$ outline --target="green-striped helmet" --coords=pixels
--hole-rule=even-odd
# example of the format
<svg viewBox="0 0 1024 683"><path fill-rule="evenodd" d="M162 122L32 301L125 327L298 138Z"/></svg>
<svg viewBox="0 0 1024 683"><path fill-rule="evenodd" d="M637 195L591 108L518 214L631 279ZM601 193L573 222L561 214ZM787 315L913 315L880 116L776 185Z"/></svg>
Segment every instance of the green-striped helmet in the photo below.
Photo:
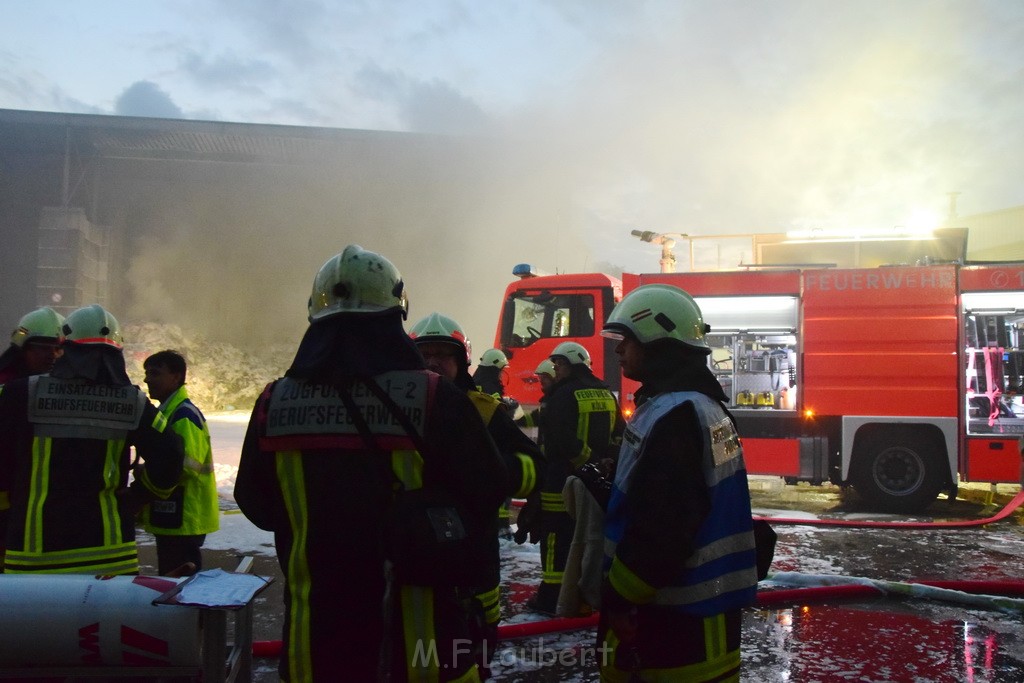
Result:
<svg viewBox="0 0 1024 683"><path fill-rule="evenodd" d="M700 308L691 296L680 288L662 284L652 284L637 288L624 297L612 311L602 330L602 336L614 339L622 339L625 333L629 331L642 345L661 339L671 340L706 353L711 352L704 337L710 329L704 322Z"/></svg>
<svg viewBox="0 0 1024 683"><path fill-rule="evenodd" d="M18 326L11 335L11 343L19 348L24 347L25 343L33 339L44 339L62 342L64 337L62 330L65 318L49 307L42 307L23 316L19 321Z"/></svg>

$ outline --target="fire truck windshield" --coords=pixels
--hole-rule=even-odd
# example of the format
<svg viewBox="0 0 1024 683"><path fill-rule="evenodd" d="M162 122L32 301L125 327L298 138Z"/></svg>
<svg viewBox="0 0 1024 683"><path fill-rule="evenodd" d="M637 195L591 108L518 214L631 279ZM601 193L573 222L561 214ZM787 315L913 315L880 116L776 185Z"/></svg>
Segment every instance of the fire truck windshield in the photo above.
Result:
<svg viewBox="0 0 1024 683"><path fill-rule="evenodd" d="M521 348L529 346L539 339L570 337L592 337L595 333L594 310L594 298L592 294L578 293L541 292L516 292L506 302L503 316L502 345L509 348Z"/></svg>

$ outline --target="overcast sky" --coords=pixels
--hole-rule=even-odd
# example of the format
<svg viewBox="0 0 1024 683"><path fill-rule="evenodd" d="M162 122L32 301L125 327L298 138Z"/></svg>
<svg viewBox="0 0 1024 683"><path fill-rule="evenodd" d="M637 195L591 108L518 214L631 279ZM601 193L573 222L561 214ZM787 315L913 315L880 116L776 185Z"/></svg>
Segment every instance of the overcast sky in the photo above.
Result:
<svg viewBox="0 0 1024 683"><path fill-rule="evenodd" d="M392 0L188 0L148 2L34 0L6 5L0 55L0 108L482 135L530 141L549 154L537 161L573 179L573 223L589 250L586 263L561 257L560 270L580 270L605 261L632 270L656 270L658 250L629 236L630 229L693 234L780 232L805 227L889 229L923 212L945 217L951 191L958 191L958 213L966 215L1024 204L1024 3L1020 0L664 0Z"/></svg>

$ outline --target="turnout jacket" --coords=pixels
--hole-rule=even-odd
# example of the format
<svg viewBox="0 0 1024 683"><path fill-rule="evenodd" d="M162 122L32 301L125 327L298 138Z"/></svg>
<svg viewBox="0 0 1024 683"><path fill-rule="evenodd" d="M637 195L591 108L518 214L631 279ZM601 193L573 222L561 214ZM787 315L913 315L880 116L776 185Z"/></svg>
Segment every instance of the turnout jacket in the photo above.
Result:
<svg viewBox="0 0 1024 683"><path fill-rule="evenodd" d="M539 447L516 424L501 401L489 394L476 390L466 392L483 420L505 463L508 475L508 484L507 495L514 498L526 498L538 485L538 474L542 472L544 457Z"/></svg>
<svg viewBox="0 0 1024 683"><path fill-rule="evenodd" d="M278 558L286 578L284 648L280 670L283 680L374 680L383 641L392 654L393 680L477 680L472 656L452 659L460 639L469 643L465 615L453 589L392 585L388 593L398 606L385 611L384 522L397 482L406 489L437 487L452 495L476 526L490 528L507 489L505 468L473 404L462 389L426 370L399 370L376 375L375 380L407 414L430 451L421 454L403 428L361 384L353 382L350 394L373 434L378 450L371 449L348 414L335 386L289 377L270 383L256 403L244 442L234 493L242 512L257 526L274 532ZM484 547L477 562L483 567L491 561ZM440 658L415 656L432 648ZM385 623L382 613L394 615L394 623Z"/></svg>
<svg viewBox="0 0 1024 683"><path fill-rule="evenodd" d="M167 500L153 501L143 509L143 524L148 532L160 535L203 535L217 531L219 527L219 507L210 435L205 418L200 410L190 400L186 386L182 385L158 407L160 412L167 420L168 427L181 437L185 453L183 470L180 483Z"/></svg>
<svg viewBox="0 0 1024 683"><path fill-rule="evenodd" d="M573 470L591 460L614 457L623 423L616 398L607 385L588 370L581 372L574 367L573 374L554 384L546 398L540 432L547 464L542 485L544 491L561 494L567 477Z"/></svg>
<svg viewBox="0 0 1024 683"><path fill-rule="evenodd" d="M718 614L753 604L757 584L755 550L749 494L741 444L730 416L719 402L700 392L677 391L658 394L638 407L624 434L605 522L605 558L608 584L602 607L621 609L630 605L650 605L702 616Z"/></svg>
<svg viewBox="0 0 1024 683"><path fill-rule="evenodd" d="M138 573L138 566L133 513L120 495L126 491L132 446L147 466L138 474L138 483L156 497L168 497L181 475L183 455L180 439L172 432L165 431L166 421L137 386L96 383L81 379L39 375L7 383L0 394L0 491L9 493L10 510L6 532L7 550L4 570L9 573L33 572L117 574Z"/></svg>

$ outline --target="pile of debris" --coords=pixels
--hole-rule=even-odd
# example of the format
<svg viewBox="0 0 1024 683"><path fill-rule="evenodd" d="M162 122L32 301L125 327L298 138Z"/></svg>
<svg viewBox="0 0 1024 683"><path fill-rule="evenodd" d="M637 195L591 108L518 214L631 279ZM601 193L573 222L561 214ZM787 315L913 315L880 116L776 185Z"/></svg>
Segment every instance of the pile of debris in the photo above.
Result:
<svg viewBox="0 0 1024 683"><path fill-rule="evenodd" d="M187 384L190 396L199 408L207 413L241 410L250 411L260 393L268 382L282 375L290 364L295 352L295 344L265 346L256 351L246 351L227 343L211 341L191 332L186 333L179 326L150 323L125 325L122 330L125 341L124 348L127 370L132 381L145 389L143 363L146 357L158 351L169 349L182 353L188 364Z"/></svg>

